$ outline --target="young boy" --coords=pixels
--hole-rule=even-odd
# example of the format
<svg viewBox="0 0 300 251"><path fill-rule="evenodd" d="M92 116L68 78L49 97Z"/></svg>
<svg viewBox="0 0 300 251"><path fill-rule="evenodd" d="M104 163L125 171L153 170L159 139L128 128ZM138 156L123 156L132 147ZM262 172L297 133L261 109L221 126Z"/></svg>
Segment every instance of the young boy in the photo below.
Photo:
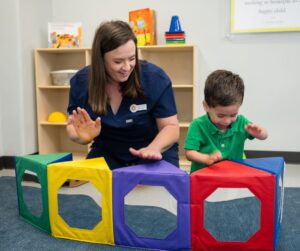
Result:
<svg viewBox="0 0 300 251"><path fill-rule="evenodd" d="M184 146L186 158L192 162L191 169L191 173L197 170L214 163L223 159L242 159L244 151L244 144L247 139L252 139L256 138L262 140L268 137L267 130L251 122L242 115L238 115L239 109L242 104L244 95L244 85L243 81L238 75L226 70L216 70L209 75L206 81L204 92L205 99L203 105L206 114L193 120L189 127Z"/></svg>

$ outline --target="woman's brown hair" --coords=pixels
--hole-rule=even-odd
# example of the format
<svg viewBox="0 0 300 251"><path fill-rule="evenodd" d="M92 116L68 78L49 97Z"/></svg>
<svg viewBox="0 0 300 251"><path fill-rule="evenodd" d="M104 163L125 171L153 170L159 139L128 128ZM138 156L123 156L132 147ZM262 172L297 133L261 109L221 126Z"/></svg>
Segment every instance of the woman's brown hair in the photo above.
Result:
<svg viewBox="0 0 300 251"><path fill-rule="evenodd" d="M91 106L93 111L102 114L107 114L107 106L109 99L106 90L107 78L104 63L104 54L115 49L131 40L136 44L136 63L134 69L126 82L122 83L121 90L123 96L128 96L132 98L135 98L143 95L140 84L140 70L137 47L137 39L130 26L125 22L117 20L118 21L110 21L102 23L96 31L92 46L91 67L89 79L89 88L88 86L89 96L88 101Z"/></svg>

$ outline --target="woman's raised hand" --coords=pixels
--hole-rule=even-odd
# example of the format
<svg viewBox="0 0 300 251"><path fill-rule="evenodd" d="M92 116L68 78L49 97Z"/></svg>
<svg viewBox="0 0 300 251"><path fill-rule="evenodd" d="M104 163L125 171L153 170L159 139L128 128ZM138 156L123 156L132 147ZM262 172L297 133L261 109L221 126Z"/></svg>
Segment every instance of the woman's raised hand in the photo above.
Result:
<svg viewBox="0 0 300 251"><path fill-rule="evenodd" d="M94 138L100 134L101 128L101 120L99 116L95 121L91 119L89 115L86 111L85 109L79 107L75 110L73 110L72 115L69 116L68 120L68 124L72 124L77 134L78 138L80 138L82 142L90 143Z"/></svg>

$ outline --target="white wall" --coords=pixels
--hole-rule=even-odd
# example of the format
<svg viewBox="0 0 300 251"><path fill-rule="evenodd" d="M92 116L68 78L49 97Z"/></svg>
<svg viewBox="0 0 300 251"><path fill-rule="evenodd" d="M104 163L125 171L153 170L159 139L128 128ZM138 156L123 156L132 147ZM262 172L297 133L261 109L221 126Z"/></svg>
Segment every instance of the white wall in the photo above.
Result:
<svg viewBox="0 0 300 251"><path fill-rule="evenodd" d="M1 49L2 53L0 69L1 68L1 117L2 141L0 147L3 153L7 152L12 153L16 144L18 149L23 142L21 139L22 135L21 122L22 118L21 117L19 104L23 103L22 96L23 87L22 89L19 73L21 69L19 44L21 33L20 35L19 14L19 5L18 1L15 0L6 2L5 10L1 8L1 32L2 36ZM12 19L9 17L15 17ZM3 37L4 33L6 37Z"/></svg>
<svg viewBox="0 0 300 251"><path fill-rule="evenodd" d="M0 155L17 154L21 152L31 153L37 151L36 140L36 130L32 49L36 47L47 47L47 41L46 30L48 21L59 22L83 22L83 46L90 48L95 30L102 21L114 19L128 20L128 12L135 9L150 7L156 10L158 25L158 44L164 44L164 32L169 29L171 15L179 15L182 28L186 33L188 44L194 44L198 46L198 64L197 68L199 93L198 98L198 115L203 113L201 103L203 96L203 84L208 74L212 71L219 68L225 68L240 74L244 79L246 86L245 100L241 112L251 120L268 128L270 136L268 140L264 141L255 140L247 143L246 148L250 150L283 151L295 151L300 152L300 132L299 128L300 116L298 101L300 97L300 78L298 72L300 61L300 33L257 34L228 36L229 30L230 0L190 0L186 2L181 0L163 1L139 0L88 0L84 1L78 0L42 0L6 0L0 16L1 34L5 34L11 39L0 42L3 53L0 62L1 79L0 88Z"/></svg>
<svg viewBox="0 0 300 251"><path fill-rule="evenodd" d="M298 69L300 65L300 32L294 33L258 34L229 36L230 0L194 0L184 1L180 0L164 1L138 0L124 1L112 0L108 1L100 0L88 0L84 1L78 0L67 1L53 0L53 21L81 21L83 25L84 40L83 44L88 47L91 45L95 29L102 20L119 19L128 20L128 11L149 6L157 11L158 33L158 44L164 44L164 32L169 29L171 15L179 15L182 28L186 33L187 43L197 45L199 49L198 66L198 85L199 93L197 103L199 104L198 111L199 115L203 113L201 102L203 98L203 85L208 74L217 68L225 68L240 74L246 83L245 101L240 111L251 120L267 128L269 132L269 138L265 141L256 140L247 142L246 148L250 150L283 151L300 151L300 132L299 128L300 120L300 114L298 110L300 97L300 79Z"/></svg>
<svg viewBox="0 0 300 251"><path fill-rule="evenodd" d="M33 49L37 47L46 47L48 42L43 39L47 34L47 23L51 17L52 9L51 1L43 0L8 0L1 2L0 19L1 43L1 49L0 70L1 72L0 95L0 155L13 155L33 153L37 151L36 109L35 100L34 69Z"/></svg>

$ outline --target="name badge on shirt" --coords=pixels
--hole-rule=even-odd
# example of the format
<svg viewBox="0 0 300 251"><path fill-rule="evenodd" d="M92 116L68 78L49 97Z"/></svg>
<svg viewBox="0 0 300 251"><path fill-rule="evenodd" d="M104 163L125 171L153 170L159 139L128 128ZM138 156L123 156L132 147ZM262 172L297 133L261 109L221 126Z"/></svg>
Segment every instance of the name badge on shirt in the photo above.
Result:
<svg viewBox="0 0 300 251"><path fill-rule="evenodd" d="M139 105L133 104L130 106L130 110L133 114L134 113L138 111L148 110L147 109L147 104L141 104Z"/></svg>

